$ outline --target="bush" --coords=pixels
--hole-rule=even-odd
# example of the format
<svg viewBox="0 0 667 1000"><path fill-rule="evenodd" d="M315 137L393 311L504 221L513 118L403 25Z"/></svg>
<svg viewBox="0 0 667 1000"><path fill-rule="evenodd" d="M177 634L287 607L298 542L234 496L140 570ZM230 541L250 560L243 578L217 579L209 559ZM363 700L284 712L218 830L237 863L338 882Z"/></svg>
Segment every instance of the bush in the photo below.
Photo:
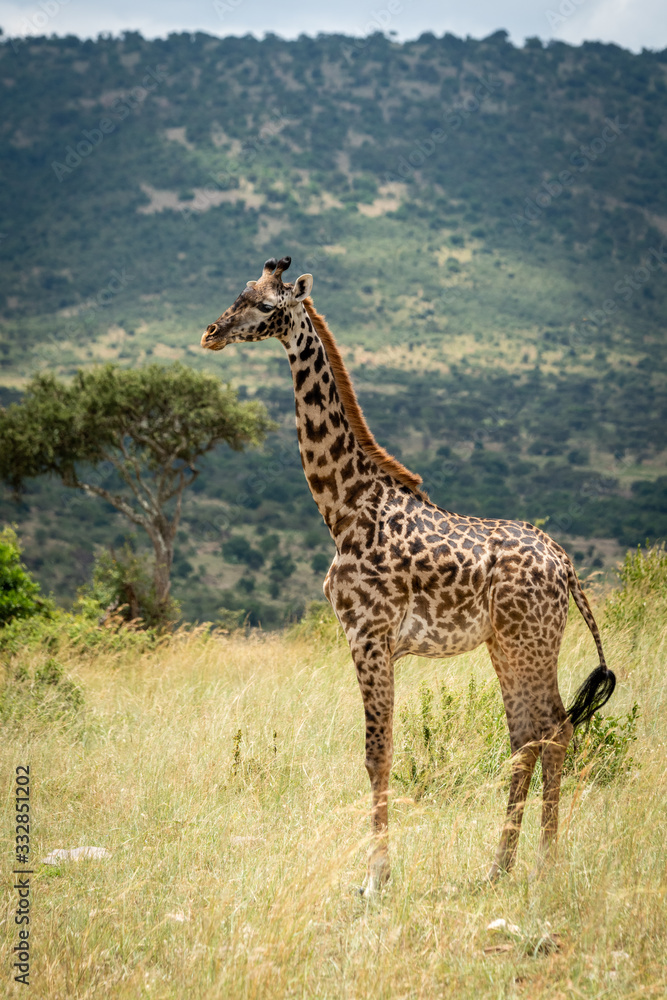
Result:
<svg viewBox="0 0 667 1000"><path fill-rule="evenodd" d="M236 535L227 540L222 547L223 558L228 562L232 564L238 564L242 563L256 570L261 568L264 563L264 555L258 549L254 549L246 539L242 536Z"/></svg>
<svg viewBox="0 0 667 1000"><path fill-rule="evenodd" d="M450 692L443 683L436 694L426 683L422 683L416 695L399 706L396 761L393 778L417 799L427 793L451 792L464 786L477 785L498 775L510 752L509 737L500 693L490 685L480 690L471 676L466 697Z"/></svg>
<svg viewBox="0 0 667 1000"><path fill-rule="evenodd" d="M473 789L486 781L497 779L510 759L510 741L500 693L493 684L479 690L472 676L466 697L448 691L444 683L436 694L426 683L422 683L417 694L399 706L396 761L393 774L394 780L416 798L429 794ZM583 777L605 786L630 773L635 763L629 751L635 739L639 707L635 703L626 716L603 716L596 712L585 735L569 743L563 774L578 780ZM542 780L539 761L530 787L535 791Z"/></svg>
<svg viewBox="0 0 667 1000"><path fill-rule="evenodd" d="M311 566L314 572L318 574L325 574L329 569L331 562L330 556L327 553L319 552L314 554L311 560Z"/></svg>
<svg viewBox="0 0 667 1000"><path fill-rule="evenodd" d="M344 643L345 639L342 629L329 603L324 601L312 601L307 606L301 619L295 624L291 626L287 633L288 637L292 639L306 639L318 645L330 645L334 643Z"/></svg>
<svg viewBox="0 0 667 1000"><path fill-rule="evenodd" d="M215 625L220 629L226 632L236 632L244 629L247 622L248 615L245 608L233 609L222 607L218 611L218 616Z"/></svg>
<svg viewBox="0 0 667 1000"><path fill-rule="evenodd" d="M24 665L19 665L7 673L4 685L0 694L0 722L6 724L11 721L20 721L30 714L49 722L73 719L83 706L84 701L82 689L67 676L59 662L53 658L48 658L44 664L31 670Z"/></svg>
<svg viewBox="0 0 667 1000"><path fill-rule="evenodd" d="M21 548L15 531L8 526L0 532L0 627L16 619L24 619L35 615L51 613L52 606L50 602L41 597L39 584L34 581L20 560Z"/></svg>
<svg viewBox="0 0 667 1000"><path fill-rule="evenodd" d="M159 602L156 595L149 558L135 553L127 543L118 555L112 550L101 554L95 562L91 587L83 589L80 596L84 601L87 597L98 610L102 623L112 618L119 622L131 623L136 627L155 628L159 629L171 626L176 622L180 614L179 606L175 601Z"/></svg>
<svg viewBox="0 0 667 1000"><path fill-rule="evenodd" d="M289 554L285 555L276 554L272 561L270 569L270 574L273 579L277 581L287 579L293 574L296 569L296 564Z"/></svg>
<svg viewBox="0 0 667 1000"><path fill-rule="evenodd" d="M648 616L659 618L667 611L667 555L664 542L654 546L648 546L643 550L639 545L636 550L627 552L625 559L619 573L622 585L621 589L613 592L608 599L605 609L606 622L619 628L628 628L636 635L647 620Z"/></svg>
<svg viewBox="0 0 667 1000"><path fill-rule="evenodd" d="M603 716L599 713L595 714L582 740L578 733L568 746L563 773L564 777L572 775L578 778L583 777L586 767L591 769L586 775L600 785L611 784L614 780L630 773L635 765L634 759L630 754L631 744L637 740L636 732L639 707L636 701L629 712L624 716Z"/></svg>
<svg viewBox="0 0 667 1000"><path fill-rule="evenodd" d="M92 650L123 654L130 650L154 649L160 639L160 633L154 629L137 630L128 628L122 619L110 618L101 626L99 605L90 598L83 597L79 600L76 613L55 609L50 616L35 616L24 620L16 619L0 630L0 652L15 659L27 649L36 650L40 649L49 654L55 654L62 650L88 655Z"/></svg>

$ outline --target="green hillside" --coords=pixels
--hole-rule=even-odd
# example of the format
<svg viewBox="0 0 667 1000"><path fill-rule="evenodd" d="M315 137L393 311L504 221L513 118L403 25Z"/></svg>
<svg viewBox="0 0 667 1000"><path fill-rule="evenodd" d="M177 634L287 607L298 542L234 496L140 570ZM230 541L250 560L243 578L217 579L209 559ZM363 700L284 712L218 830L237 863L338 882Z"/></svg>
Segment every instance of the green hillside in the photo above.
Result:
<svg viewBox="0 0 667 1000"><path fill-rule="evenodd" d="M371 427L380 441L422 474L436 502L469 513L547 519L547 529L569 547L581 569L605 571L626 547L667 536L665 308L667 304L667 52L634 55L613 45L528 42L519 50L500 31L483 41L426 35L401 45L379 34L363 40L330 35L291 41L181 34L150 42L135 34L83 42L73 37L6 41L0 45L0 205L0 402L16 399L28 377L44 367L66 375L79 366L113 360L125 365L181 359L262 398L281 427L261 453L221 451L211 458L185 505L174 588L188 618L213 618L220 607L250 610L253 620L271 626L319 592L331 544L303 480L293 427L291 386L282 347L270 342L208 355L197 347L203 328L221 313L268 256L292 255L291 277L310 270L315 276L314 298L345 349ZM47 482L37 482L19 505L4 495L0 519L17 523L31 570L64 604L88 577L96 547L121 543L129 528L112 510Z"/></svg>

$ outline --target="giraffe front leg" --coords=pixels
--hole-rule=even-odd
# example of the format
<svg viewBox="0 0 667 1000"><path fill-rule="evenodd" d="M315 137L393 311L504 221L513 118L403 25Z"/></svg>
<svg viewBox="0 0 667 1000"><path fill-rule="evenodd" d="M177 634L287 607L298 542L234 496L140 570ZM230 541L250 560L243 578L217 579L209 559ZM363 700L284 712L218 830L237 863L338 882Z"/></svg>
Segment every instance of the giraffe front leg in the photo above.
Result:
<svg viewBox="0 0 667 1000"><path fill-rule="evenodd" d="M389 878L390 870L388 855L388 789L393 757L393 723L394 689L393 665L386 651L380 648L370 649L366 643L363 650L352 651L364 705L365 721L365 765L370 779L372 799L371 812L371 830L373 838L369 856L367 881L361 893L367 898L375 896Z"/></svg>

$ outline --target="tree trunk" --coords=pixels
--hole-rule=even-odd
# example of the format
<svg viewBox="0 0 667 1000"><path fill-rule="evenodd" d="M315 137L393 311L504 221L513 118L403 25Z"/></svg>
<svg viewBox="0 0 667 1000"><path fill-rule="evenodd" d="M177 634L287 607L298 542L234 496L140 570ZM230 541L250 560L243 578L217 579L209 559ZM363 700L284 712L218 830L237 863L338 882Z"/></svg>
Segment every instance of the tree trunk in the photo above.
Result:
<svg viewBox="0 0 667 1000"><path fill-rule="evenodd" d="M170 531L166 537L161 531L157 530L151 533L155 556L155 561L153 578L156 601L160 609L165 608L169 601L171 581L170 577L173 558L173 537Z"/></svg>

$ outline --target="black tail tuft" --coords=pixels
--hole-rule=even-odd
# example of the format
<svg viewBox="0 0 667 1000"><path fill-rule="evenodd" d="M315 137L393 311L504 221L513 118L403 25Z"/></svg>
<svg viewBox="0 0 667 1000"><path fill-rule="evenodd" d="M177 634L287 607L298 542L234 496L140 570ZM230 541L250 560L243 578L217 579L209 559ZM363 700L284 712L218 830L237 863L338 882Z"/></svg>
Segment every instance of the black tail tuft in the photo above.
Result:
<svg viewBox="0 0 667 1000"><path fill-rule="evenodd" d="M616 683L615 674L604 665L600 664L591 673L578 690L570 707L567 712L568 717L575 728L584 723L588 723L592 717L609 699L613 693Z"/></svg>

